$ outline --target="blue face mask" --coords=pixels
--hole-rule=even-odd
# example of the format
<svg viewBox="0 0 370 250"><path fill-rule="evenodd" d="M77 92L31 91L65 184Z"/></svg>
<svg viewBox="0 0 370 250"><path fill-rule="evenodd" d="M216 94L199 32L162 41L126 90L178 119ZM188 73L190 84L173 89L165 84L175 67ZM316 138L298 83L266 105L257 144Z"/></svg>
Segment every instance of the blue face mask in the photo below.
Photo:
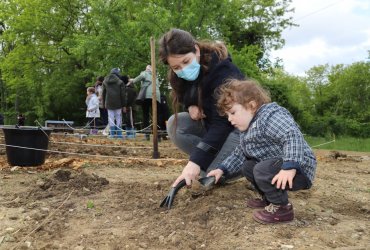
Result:
<svg viewBox="0 0 370 250"><path fill-rule="evenodd" d="M188 81L193 81L198 78L200 71L200 65L195 58L194 58L192 62L181 70L174 71L178 77Z"/></svg>

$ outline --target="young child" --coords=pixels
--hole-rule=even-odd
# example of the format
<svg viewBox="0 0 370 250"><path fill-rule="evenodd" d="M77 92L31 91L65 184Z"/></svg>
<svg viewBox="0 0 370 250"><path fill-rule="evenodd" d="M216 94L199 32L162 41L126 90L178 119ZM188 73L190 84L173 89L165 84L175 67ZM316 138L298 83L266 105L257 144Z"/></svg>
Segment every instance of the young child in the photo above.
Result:
<svg viewBox="0 0 370 250"><path fill-rule="evenodd" d="M96 118L99 118L100 116L99 104L99 100L96 94L95 93L95 88L93 87L88 87L87 89L86 106L87 104L86 116L88 120L88 124L90 125L92 134L97 134L96 126L95 122Z"/></svg>
<svg viewBox="0 0 370 250"><path fill-rule="evenodd" d="M19 113L17 117L17 125L20 126L24 126L25 124L25 116L21 113Z"/></svg>
<svg viewBox="0 0 370 250"><path fill-rule="evenodd" d="M316 160L314 154L305 140L298 126L291 115L286 109L271 101L266 91L256 83L252 81L231 80L226 84L221 86L218 92L217 106L220 114L227 116L232 125L241 131L240 142L232 154L221 163L218 168L208 173L208 176L215 176L217 182L222 175L228 177L239 171L253 184L262 197L261 199L252 199L247 201L247 206L259 210L253 211L253 218L257 221L265 224L272 223L291 222L294 218L293 206L288 200L287 190L293 191L311 188L316 168Z"/></svg>

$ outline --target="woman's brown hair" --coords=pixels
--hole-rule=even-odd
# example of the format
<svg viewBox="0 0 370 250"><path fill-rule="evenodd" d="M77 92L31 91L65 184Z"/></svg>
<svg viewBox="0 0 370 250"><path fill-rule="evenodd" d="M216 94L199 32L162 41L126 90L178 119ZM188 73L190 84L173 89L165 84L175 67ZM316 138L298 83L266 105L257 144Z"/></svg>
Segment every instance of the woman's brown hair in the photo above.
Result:
<svg viewBox="0 0 370 250"><path fill-rule="evenodd" d="M218 111L220 115L225 115L225 111L226 112L231 109L231 108L234 103L238 103L245 107L246 109L250 108L250 102L253 101L257 104L254 110L258 110L263 104L270 103L271 99L268 92L261 86L255 81L251 80L243 80L231 79L226 83L218 88L216 93L217 97L217 105Z"/></svg>
<svg viewBox="0 0 370 250"><path fill-rule="evenodd" d="M162 36L159 42L159 57L161 62L168 65L168 57L172 55L183 55L191 52L195 53L196 51L195 45L199 46L200 52L200 64L202 69L201 73L205 76L208 72L208 66L212 58L212 53L216 53L220 60L225 60L228 56L228 51L224 44L220 42L200 41L195 40L193 36L189 32L179 29L172 29ZM185 91L185 85L184 80L178 77L172 69L169 69L168 74L168 79L172 88L171 94L173 109L176 115L181 96L183 96ZM201 99L201 86L198 86L198 107L202 110Z"/></svg>

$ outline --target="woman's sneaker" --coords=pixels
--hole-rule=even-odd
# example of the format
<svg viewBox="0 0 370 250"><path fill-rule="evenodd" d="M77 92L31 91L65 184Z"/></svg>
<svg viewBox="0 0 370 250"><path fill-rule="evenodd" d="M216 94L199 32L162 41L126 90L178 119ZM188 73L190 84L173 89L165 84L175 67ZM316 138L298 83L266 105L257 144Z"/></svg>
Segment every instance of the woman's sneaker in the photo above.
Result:
<svg viewBox="0 0 370 250"><path fill-rule="evenodd" d="M269 205L270 204L266 199L260 198L256 198L254 199L248 199L246 202L246 206L250 208L256 209L263 208Z"/></svg>
<svg viewBox="0 0 370 250"><path fill-rule="evenodd" d="M253 215L253 219L257 221L258 222L265 224L284 223L293 221L294 217L294 213L292 204L288 203L287 205L275 205L271 203L262 210L254 211Z"/></svg>

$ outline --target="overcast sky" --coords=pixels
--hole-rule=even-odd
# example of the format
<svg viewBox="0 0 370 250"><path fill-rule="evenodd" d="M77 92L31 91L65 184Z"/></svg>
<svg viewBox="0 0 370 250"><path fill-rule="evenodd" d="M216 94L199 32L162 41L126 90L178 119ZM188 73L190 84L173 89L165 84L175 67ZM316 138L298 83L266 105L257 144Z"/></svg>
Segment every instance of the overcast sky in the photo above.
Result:
<svg viewBox="0 0 370 250"><path fill-rule="evenodd" d="M286 41L284 48L271 53L271 58L279 57L283 59L284 69L289 73L296 75L304 75L304 72L310 69L311 67L328 63L329 65L344 64L349 64L359 61L366 61L368 57L368 50L370 50L370 0L292 0L292 7L296 8L293 15L294 21L300 26L288 29L281 34Z"/></svg>

